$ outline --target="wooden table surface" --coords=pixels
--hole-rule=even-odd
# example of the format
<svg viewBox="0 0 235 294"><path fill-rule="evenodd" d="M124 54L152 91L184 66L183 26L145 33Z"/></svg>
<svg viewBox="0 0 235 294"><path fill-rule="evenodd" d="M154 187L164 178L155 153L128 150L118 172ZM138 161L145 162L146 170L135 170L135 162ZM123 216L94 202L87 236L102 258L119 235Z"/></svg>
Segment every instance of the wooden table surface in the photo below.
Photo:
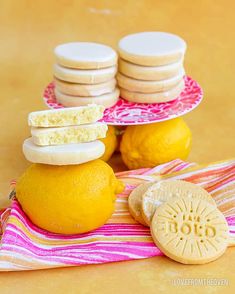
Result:
<svg viewBox="0 0 235 294"><path fill-rule="evenodd" d="M42 101L42 91L46 84L52 80L53 48L58 44L71 41L93 41L109 44L115 48L119 39L124 35L135 32L156 30L172 32L180 35L187 41L188 47L185 63L186 72L200 83L204 90L204 100L201 106L185 117L193 133L193 147L189 160L202 163L226 159L234 156L235 144L235 96L233 87L235 82L235 17L234 13L235 1L217 1L207 0L195 1L117 0L76 1L68 0L52 1L0 0L0 34L1 38L0 55L0 70L1 92L0 123L1 127L0 142L0 207L8 205L9 180L19 176L28 165L21 152L22 141L30 134L27 125L27 114L31 111L46 108ZM222 258L210 264L199 266L187 266L176 263L164 257L159 257L138 261L123 262L103 265L24 272L0 273L0 293L9 293L73 293L171 293L169 291L189 293L232 293L235 286L234 275L235 259L235 249L229 248ZM229 286L178 286L174 286L171 281L178 278L224 278L229 280ZM117 155L110 161L115 170L121 170L125 168L119 156Z"/></svg>

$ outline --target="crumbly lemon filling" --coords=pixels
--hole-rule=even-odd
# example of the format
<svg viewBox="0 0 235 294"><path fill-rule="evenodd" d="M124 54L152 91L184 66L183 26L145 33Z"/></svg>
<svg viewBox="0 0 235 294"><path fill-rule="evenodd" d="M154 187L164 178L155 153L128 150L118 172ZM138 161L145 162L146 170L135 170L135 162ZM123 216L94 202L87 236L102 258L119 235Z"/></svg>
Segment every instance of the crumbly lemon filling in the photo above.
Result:
<svg viewBox="0 0 235 294"><path fill-rule="evenodd" d="M28 122L30 126L39 127L43 127L64 126L75 125L86 124L94 122L102 118L104 109L104 107L100 105L92 105L90 106L82 107L78 107L75 109L63 109L53 110L34 112L30 113L29 117Z"/></svg>
<svg viewBox="0 0 235 294"><path fill-rule="evenodd" d="M98 139L105 138L108 127L104 124L98 124L85 125L60 128L36 129L38 128L32 130L32 133L34 144L42 146L63 144L76 143L90 142Z"/></svg>

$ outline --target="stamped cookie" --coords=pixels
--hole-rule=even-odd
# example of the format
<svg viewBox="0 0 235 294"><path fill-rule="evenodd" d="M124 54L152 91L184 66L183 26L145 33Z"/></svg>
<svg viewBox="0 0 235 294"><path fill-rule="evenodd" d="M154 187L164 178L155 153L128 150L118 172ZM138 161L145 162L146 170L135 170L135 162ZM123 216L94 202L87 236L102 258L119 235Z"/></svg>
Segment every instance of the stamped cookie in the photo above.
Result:
<svg viewBox="0 0 235 294"><path fill-rule="evenodd" d="M167 256L178 262L186 264L202 264L210 262L220 257L226 250L228 243L228 226L224 216L215 206L202 199L182 198L175 198L169 200L157 208L151 223L151 233L155 243L162 252Z"/></svg>
<svg viewBox="0 0 235 294"><path fill-rule="evenodd" d="M143 194L146 192L149 187L155 183L151 182L149 183L145 183L138 186L131 192L129 196L128 201L129 210L133 218L140 223L146 226L147 226L141 214L141 203Z"/></svg>
<svg viewBox="0 0 235 294"><path fill-rule="evenodd" d="M199 186L186 181L178 180L166 180L164 181L160 181L154 184L146 190L142 198L142 214L143 218L148 225L150 225L153 216L157 207L172 198L177 197L195 198L205 200L216 207L216 204L214 200L211 196L206 190Z"/></svg>

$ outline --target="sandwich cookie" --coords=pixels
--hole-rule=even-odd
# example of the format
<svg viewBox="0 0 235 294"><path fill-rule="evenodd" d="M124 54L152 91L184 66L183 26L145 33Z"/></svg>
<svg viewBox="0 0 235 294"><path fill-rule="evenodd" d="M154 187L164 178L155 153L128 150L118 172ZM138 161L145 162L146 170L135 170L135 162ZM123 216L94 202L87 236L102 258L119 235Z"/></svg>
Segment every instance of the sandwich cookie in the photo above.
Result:
<svg viewBox="0 0 235 294"><path fill-rule="evenodd" d="M177 86L169 90L170 91L152 93L148 93L132 92L122 88L120 88L120 96L125 99L131 102L142 103L159 103L171 101L177 99L180 94L183 90L185 86L183 79Z"/></svg>
<svg viewBox="0 0 235 294"><path fill-rule="evenodd" d="M61 145L51 146L45 146L43 147L35 145L32 138L29 138L24 141L23 146L23 152L27 160L33 163L39 163L53 165L66 165L81 164L93 160L100 158L104 153L105 149L105 145L100 141L95 141L86 143L72 144Z"/></svg>
<svg viewBox="0 0 235 294"><path fill-rule="evenodd" d="M195 198L204 200L208 202L212 205L217 206L214 200L211 196L206 190L199 186L192 183L180 180L166 180L164 181L160 181L150 186L145 192L142 197L142 216L145 222L149 225L151 224L151 221L157 207L164 203L172 198L178 197L179 198L183 197L191 199Z"/></svg>
<svg viewBox="0 0 235 294"><path fill-rule="evenodd" d="M114 66L117 62L117 53L110 47L102 44L87 42L74 42L70 43L62 44L56 47L54 51L56 58L57 63L65 67L83 69L97 69L109 67Z"/></svg>
<svg viewBox="0 0 235 294"><path fill-rule="evenodd" d="M121 58L128 61L139 65L150 66L160 66L176 62L183 58L186 50L186 44L184 40L178 36L173 34L162 32L144 32L128 35L120 40L118 47L119 54Z"/></svg>
<svg viewBox="0 0 235 294"><path fill-rule="evenodd" d="M181 60L171 64L160 66L147 66L149 67L133 64L121 59L119 61L119 72L126 76L139 80L150 81L159 81L177 76L182 72L183 68L182 58Z"/></svg>
<svg viewBox="0 0 235 294"><path fill-rule="evenodd" d="M96 84L90 84L92 85L86 84L79 84L66 82L55 78L55 86L59 92L73 96L97 96L112 92L115 89L116 85L116 79L112 79L107 81L107 82Z"/></svg>
<svg viewBox="0 0 235 294"><path fill-rule="evenodd" d="M88 105L91 104L102 105L106 108L110 107L116 104L117 100L118 102L120 92L118 88L116 88L113 92L105 94L98 96L83 97L81 96L72 96L64 94L58 91L58 89L55 89L55 95L58 102L67 107L80 106Z"/></svg>
<svg viewBox="0 0 235 294"><path fill-rule="evenodd" d="M115 66L110 67L101 69L96 69L92 70L88 69L87 70L81 69L73 69L64 67L57 64L55 64L54 67L54 76L59 79L65 81L74 83L87 84L96 84L105 82L115 77L117 71L117 67Z"/></svg>
<svg viewBox="0 0 235 294"><path fill-rule="evenodd" d="M158 248L167 256L174 260L184 264L204 264L217 259L224 253L228 245L229 236L228 231L228 226L224 215L213 205L202 199L190 198L173 198L158 207L157 208L152 220L151 227L151 233L154 241Z"/></svg>
<svg viewBox="0 0 235 294"><path fill-rule="evenodd" d="M70 126L83 124L87 124L95 122L99 120L103 117L103 113L105 108L101 105L96 105L91 105L79 107L67 108L48 110L39 111L31 112L28 116L28 125L34 127L51 127Z"/></svg>
<svg viewBox="0 0 235 294"><path fill-rule="evenodd" d="M179 73L175 76L171 78L159 81L151 81L137 80L118 73L117 77L118 85L122 88L132 92L147 93L151 93L167 91L175 87L182 81L185 74L184 70L182 68Z"/></svg>
<svg viewBox="0 0 235 294"><path fill-rule="evenodd" d="M31 128L31 132L33 143L40 146L57 145L88 142L94 141L105 137L108 128L106 124L97 122L97 123L81 125L77 126L73 126L54 128Z"/></svg>

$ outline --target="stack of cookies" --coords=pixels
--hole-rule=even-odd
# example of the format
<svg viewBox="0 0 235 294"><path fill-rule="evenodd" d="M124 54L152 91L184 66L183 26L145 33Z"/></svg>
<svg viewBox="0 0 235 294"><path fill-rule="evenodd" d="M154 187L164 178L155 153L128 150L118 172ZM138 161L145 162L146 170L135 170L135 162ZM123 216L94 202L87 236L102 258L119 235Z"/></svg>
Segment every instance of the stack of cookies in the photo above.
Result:
<svg viewBox="0 0 235 294"><path fill-rule="evenodd" d="M201 187L185 181L179 180L166 180L142 184L132 191L128 199L129 209L134 219L146 226L150 226L152 238L159 249L167 256L176 261L187 264L203 264L214 260L221 256L225 251L229 243L228 225L224 216L218 209L214 200L208 192Z"/></svg>
<svg viewBox="0 0 235 294"><path fill-rule="evenodd" d="M102 118L104 109L104 107L100 105L91 105L87 106L40 111L30 113L28 119L28 124L31 128L31 137L25 140L23 144L23 152L27 160L34 163L39 163L53 165L68 165L84 163L99 158L104 154L105 148L104 144L99 139L106 137L107 125L97 121Z"/></svg>
<svg viewBox="0 0 235 294"><path fill-rule="evenodd" d="M119 97L119 91L116 87L116 81L115 77L117 70L117 53L110 47L101 44L84 42L75 42L60 45L55 48L56 64L54 65L55 91L56 98L58 102L67 107L82 106L92 104L102 105L106 107L111 107L116 103Z"/></svg>
<svg viewBox="0 0 235 294"><path fill-rule="evenodd" d="M120 86L121 97L131 102L144 103L157 103L170 101L177 98L184 88L184 71L183 62L186 49L186 44L184 40L177 36L172 34L160 32L144 32L126 36L120 40L118 47L120 57L119 64L119 71L117 77L119 88Z"/></svg>

